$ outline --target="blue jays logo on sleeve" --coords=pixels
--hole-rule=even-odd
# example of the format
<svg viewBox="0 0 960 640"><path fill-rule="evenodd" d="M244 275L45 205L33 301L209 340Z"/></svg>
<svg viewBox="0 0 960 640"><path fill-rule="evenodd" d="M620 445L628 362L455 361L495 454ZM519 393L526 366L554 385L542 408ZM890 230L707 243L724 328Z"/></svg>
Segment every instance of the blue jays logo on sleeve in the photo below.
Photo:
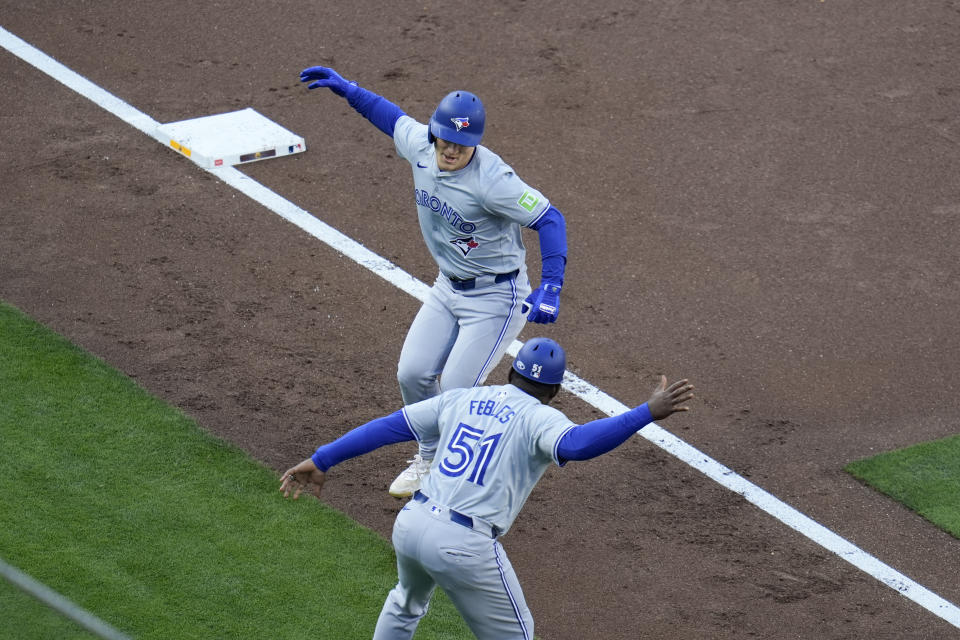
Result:
<svg viewBox="0 0 960 640"><path fill-rule="evenodd" d="M470 251L479 246L479 243L472 237L467 237L463 238L455 238L449 242L460 249L465 257Z"/></svg>
<svg viewBox="0 0 960 640"><path fill-rule="evenodd" d="M455 117L450 119L455 126L458 132L463 129L469 127L469 117Z"/></svg>

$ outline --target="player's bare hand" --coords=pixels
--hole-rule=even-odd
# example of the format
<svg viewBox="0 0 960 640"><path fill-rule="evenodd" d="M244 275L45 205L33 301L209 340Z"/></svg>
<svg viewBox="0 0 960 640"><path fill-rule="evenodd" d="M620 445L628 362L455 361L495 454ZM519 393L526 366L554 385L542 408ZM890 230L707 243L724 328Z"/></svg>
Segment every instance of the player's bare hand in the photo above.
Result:
<svg viewBox="0 0 960 640"><path fill-rule="evenodd" d="M665 418L676 412L690 410L684 403L695 397L691 392L694 387L685 378L667 385L667 377L662 375L660 383L654 391L647 404L652 416L655 420Z"/></svg>
<svg viewBox="0 0 960 640"><path fill-rule="evenodd" d="M290 497L291 492L293 492L292 498L296 500L309 485L313 485L311 492L314 496L319 497L327 475L318 469L310 458L308 458L283 473L282 478L282 483L279 490L283 493L284 498Z"/></svg>

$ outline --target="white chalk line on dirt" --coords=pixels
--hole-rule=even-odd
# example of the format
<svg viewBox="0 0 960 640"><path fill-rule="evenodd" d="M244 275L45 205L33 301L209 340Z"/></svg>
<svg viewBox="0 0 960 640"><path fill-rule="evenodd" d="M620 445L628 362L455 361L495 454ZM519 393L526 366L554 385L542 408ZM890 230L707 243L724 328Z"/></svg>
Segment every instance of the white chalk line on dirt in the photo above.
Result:
<svg viewBox="0 0 960 640"><path fill-rule="evenodd" d="M646 439L745 499L773 517L954 626L960 629L960 608L889 566L652 422L638 433ZM221 167L206 170L242 193L421 301L425 299L429 287L401 269L315 217L305 210L260 184L233 167ZM168 141L156 131L159 123L86 79L6 30L0 27L0 46L88 99L165 146ZM564 388L607 415L614 415L627 411L628 407L579 377L568 372L564 376ZM522 344L514 340L507 352L514 357Z"/></svg>

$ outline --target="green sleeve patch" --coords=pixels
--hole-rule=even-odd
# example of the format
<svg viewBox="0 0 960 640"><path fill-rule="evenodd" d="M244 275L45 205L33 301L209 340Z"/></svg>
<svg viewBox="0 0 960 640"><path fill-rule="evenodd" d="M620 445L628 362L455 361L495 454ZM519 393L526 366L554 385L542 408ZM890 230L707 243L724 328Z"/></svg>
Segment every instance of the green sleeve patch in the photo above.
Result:
<svg viewBox="0 0 960 640"><path fill-rule="evenodd" d="M532 213L539 202L540 198L526 190L518 201L519 206Z"/></svg>

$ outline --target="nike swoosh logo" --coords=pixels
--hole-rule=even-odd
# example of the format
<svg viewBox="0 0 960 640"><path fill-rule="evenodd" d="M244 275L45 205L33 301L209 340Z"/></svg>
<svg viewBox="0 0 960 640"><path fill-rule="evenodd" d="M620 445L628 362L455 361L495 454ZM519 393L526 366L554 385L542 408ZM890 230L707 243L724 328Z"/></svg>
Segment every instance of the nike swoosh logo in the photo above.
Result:
<svg viewBox="0 0 960 640"><path fill-rule="evenodd" d="M417 163L417 167L420 168L427 168L427 166L422 164L418 161Z"/></svg>

